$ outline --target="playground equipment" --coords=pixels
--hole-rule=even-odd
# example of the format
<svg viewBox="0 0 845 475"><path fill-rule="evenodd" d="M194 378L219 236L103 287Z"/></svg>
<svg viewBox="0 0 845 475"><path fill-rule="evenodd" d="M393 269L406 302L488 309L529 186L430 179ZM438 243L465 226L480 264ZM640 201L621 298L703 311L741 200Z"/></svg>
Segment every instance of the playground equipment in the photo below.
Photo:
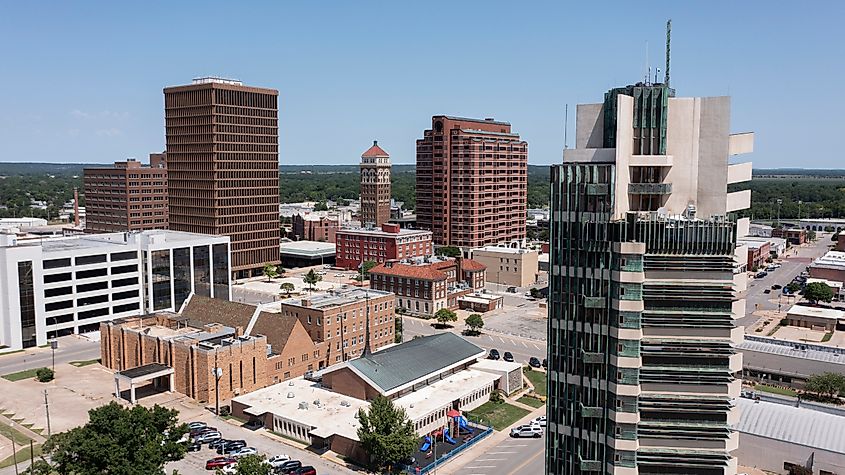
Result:
<svg viewBox="0 0 845 475"><path fill-rule="evenodd" d="M426 435L423 440L425 440L423 444L420 448L420 452L426 453L431 447L432 441L431 437L428 435Z"/></svg>
<svg viewBox="0 0 845 475"><path fill-rule="evenodd" d="M456 440L452 438L449 434L449 429L450 428L446 427L443 432L443 437L445 441L454 446L457 442Z"/></svg>
<svg viewBox="0 0 845 475"><path fill-rule="evenodd" d="M473 430L468 424L467 418L463 416L459 416L454 418L454 419L458 426L458 433L461 434L465 433L469 434L473 434Z"/></svg>

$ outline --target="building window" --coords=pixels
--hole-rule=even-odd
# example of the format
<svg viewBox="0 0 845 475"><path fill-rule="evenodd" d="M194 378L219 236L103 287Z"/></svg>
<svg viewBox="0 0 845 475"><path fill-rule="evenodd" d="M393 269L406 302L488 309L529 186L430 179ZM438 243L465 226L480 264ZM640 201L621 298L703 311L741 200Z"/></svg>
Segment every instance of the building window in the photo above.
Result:
<svg viewBox="0 0 845 475"><path fill-rule="evenodd" d="M32 347L36 345L36 323L33 276L32 261L23 261L18 263L18 277L19 293L20 313L19 318L21 329L22 344L24 348Z"/></svg>
<svg viewBox="0 0 845 475"><path fill-rule="evenodd" d="M171 290L170 250L159 250L157 251L152 251L152 268L153 290L153 309L158 311L172 307Z"/></svg>

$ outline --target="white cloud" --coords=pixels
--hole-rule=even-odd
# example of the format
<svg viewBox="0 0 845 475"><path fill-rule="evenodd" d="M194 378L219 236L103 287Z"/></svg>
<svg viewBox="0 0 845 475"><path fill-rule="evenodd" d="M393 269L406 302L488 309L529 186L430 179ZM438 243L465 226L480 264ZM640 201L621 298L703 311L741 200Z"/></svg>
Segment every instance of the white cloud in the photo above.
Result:
<svg viewBox="0 0 845 475"><path fill-rule="evenodd" d="M83 119L87 119L92 117L92 115L86 112L82 111L78 109L74 109L69 113L74 117Z"/></svg>
<svg viewBox="0 0 845 475"><path fill-rule="evenodd" d="M123 131L120 129L112 127L107 129L98 129L95 133L99 136L114 137L123 135Z"/></svg>

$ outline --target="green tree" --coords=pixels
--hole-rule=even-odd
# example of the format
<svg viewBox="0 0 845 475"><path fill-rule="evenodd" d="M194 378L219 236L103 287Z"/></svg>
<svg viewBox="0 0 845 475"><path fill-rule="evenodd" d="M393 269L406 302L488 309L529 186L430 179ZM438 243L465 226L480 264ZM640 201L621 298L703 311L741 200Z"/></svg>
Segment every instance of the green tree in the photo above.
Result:
<svg viewBox="0 0 845 475"><path fill-rule="evenodd" d="M237 475L270 475L272 468L266 461L264 455L247 455L239 458L235 468Z"/></svg>
<svg viewBox="0 0 845 475"><path fill-rule="evenodd" d="M55 376L54 371L49 368L44 367L36 369L36 379L40 382L48 382L53 380Z"/></svg>
<svg viewBox="0 0 845 475"><path fill-rule="evenodd" d="M820 374L812 375L805 384L805 390L820 395L825 396L831 399L835 398L840 394L845 394L845 375L837 373L828 372Z"/></svg>
<svg viewBox="0 0 845 475"><path fill-rule="evenodd" d="M442 308L436 312L434 316L437 321L442 325L446 325L450 322L454 322L457 321L457 315L452 311L447 308Z"/></svg>
<svg viewBox="0 0 845 475"><path fill-rule="evenodd" d="M356 416L361 426L356 431L363 448L370 456L370 462L374 468L388 467L409 457L417 447L418 437L411 422L408 418L404 408L395 406L391 400L381 395L372 400L368 409L360 408Z"/></svg>
<svg viewBox="0 0 845 475"><path fill-rule="evenodd" d="M312 269L310 269L307 274L303 278L303 282L309 285L309 291L313 291L313 285L321 281L323 277L318 274Z"/></svg>
<svg viewBox="0 0 845 475"><path fill-rule="evenodd" d="M808 300L814 303L817 303L821 301L826 302L830 302L833 298L833 290L825 283L819 282L808 283L804 292L804 297Z"/></svg>
<svg viewBox="0 0 845 475"><path fill-rule="evenodd" d="M817 237L816 234L816 232L812 230L809 230L807 233L807 239L811 241L815 241Z"/></svg>
<svg viewBox="0 0 845 475"><path fill-rule="evenodd" d="M402 343L403 339L403 321L401 316L397 316L394 321L395 328L394 331L394 343Z"/></svg>
<svg viewBox="0 0 845 475"><path fill-rule="evenodd" d="M50 459L54 470L60 474L91 475L109 474L120 475L163 475L165 462L180 460L185 455L186 445L178 441L187 431L187 425L178 423L178 411L156 405L150 409L139 405L126 409L114 401L107 405L90 410L88 424L54 435L44 444L44 454Z"/></svg>
<svg viewBox="0 0 845 475"><path fill-rule="evenodd" d="M291 292L295 290L295 285L294 287L293 283L288 282L284 282L280 284L280 290L286 293L286 297L287 295L289 297Z"/></svg>
<svg viewBox="0 0 845 475"><path fill-rule="evenodd" d="M369 271L374 267L378 265L378 263L374 261L370 260L369 260L362 263L362 268L361 270L364 277L364 279L369 279Z"/></svg>
<svg viewBox="0 0 845 475"><path fill-rule="evenodd" d="M437 248L436 253L437 255L449 257L461 257L461 252L459 248L455 246L445 246Z"/></svg>
<svg viewBox="0 0 845 475"><path fill-rule="evenodd" d="M328 207L325 201L320 201L314 204L314 211L328 211Z"/></svg>
<svg viewBox="0 0 845 475"><path fill-rule="evenodd" d="M267 277L268 281L279 276L278 267L272 264L268 263L263 266L263 275Z"/></svg>
<svg viewBox="0 0 845 475"><path fill-rule="evenodd" d="M789 468L788 475L813 475L813 470L810 469L803 466L798 465L794 465Z"/></svg>
<svg viewBox="0 0 845 475"><path fill-rule="evenodd" d="M793 294L799 291L801 287L799 286L801 285L796 282L790 282L786 287L789 292Z"/></svg>
<svg viewBox="0 0 845 475"><path fill-rule="evenodd" d="M481 329L484 325L483 317L479 314L475 313L468 316L465 320L466 325L469 327L469 331L473 334L479 334Z"/></svg>
<svg viewBox="0 0 845 475"><path fill-rule="evenodd" d="M537 288L533 287L529 290L530 297L537 299L542 298L542 294Z"/></svg>

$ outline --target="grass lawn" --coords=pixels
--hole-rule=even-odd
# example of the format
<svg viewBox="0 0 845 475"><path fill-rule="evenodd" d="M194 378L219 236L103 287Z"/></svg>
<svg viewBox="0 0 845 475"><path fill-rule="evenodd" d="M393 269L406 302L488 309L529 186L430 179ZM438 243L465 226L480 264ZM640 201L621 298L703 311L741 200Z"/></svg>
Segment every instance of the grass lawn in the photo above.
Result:
<svg viewBox="0 0 845 475"><path fill-rule="evenodd" d="M94 364L96 364L100 363L100 359L98 357L97 359L78 361L74 361L69 363L76 367L82 367Z"/></svg>
<svg viewBox="0 0 845 475"><path fill-rule="evenodd" d="M22 380L35 378L36 373L39 368L35 368L31 369L13 373L7 374L2 376L2 378L6 379L13 382Z"/></svg>
<svg viewBox="0 0 845 475"><path fill-rule="evenodd" d="M0 435L1 435L8 439L13 440L20 446L28 445L31 439L21 432L10 426L5 424L0 424Z"/></svg>
<svg viewBox="0 0 845 475"><path fill-rule="evenodd" d="M795 397L798 395L798 392L794 390L777 387L758 384L754 389L760 391L772 393L780 395Z"/></svg>
<svg viewBox="0 0 845 475"><path fill-rule="evenodd" d="M469 418L474 421L479 421L485 425L492 425L495 430L500 431L505 429L521 418L528 414L528 410L506 403L500 403L488 402L473 410L468 412Z"/></svg>
<svg viewBox="0 0 845 475"><path fill-rule="evenodd" d="M18 463L31 460L30 459L30 449L29 442L27 442L23 449L17 451L14 456L10 456L4 460L0 461L0 468L8 467L14 465L16 459ZM36 444L34 447L34 452L32 455L33 458L38 457L42 454L42 449L41 445Z"/></svg>
<svg viewBox="0 0 845 475"><path fill-rule="evenodd" d="M531 382L535 389L535 393L543 397L547 396L547 382L546 373L539 371L534 370L523 373Z"/></svg>
<svg viewBox="0 0 845 475"><path fill-rule="evenodd" d="M524 396L516 400L519 402L535 408L541 407L546 403L536 398L528 396Z"/></svg>
<svg viewBox="0 0 845 475"><path fill-rule="evenodd" d="M823 337L821 340L821 342L827 342L832 338L833 334L833 332L827 332Z"/></svg>

